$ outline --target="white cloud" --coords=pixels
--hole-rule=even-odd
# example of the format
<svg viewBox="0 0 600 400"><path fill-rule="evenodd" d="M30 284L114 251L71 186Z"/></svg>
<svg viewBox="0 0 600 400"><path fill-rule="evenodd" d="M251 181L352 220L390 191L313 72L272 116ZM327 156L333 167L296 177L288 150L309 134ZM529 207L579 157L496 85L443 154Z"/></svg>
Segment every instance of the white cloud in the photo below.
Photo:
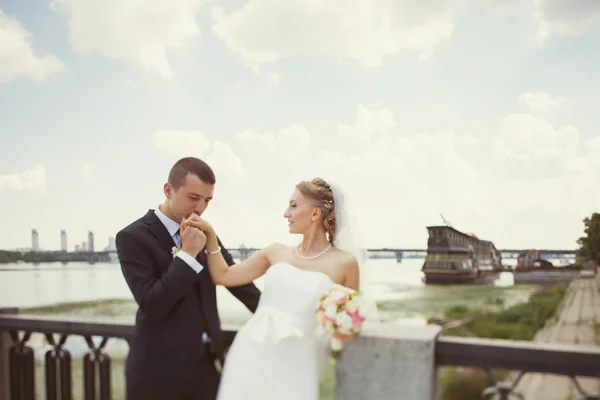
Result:
<svg viewBox="0 0 600 400"><path fill-rule="evenodd" d="M215 169L218 181L214 200L206 216L219 227L220 234L233 246L243 242L252 246L263 246L274 240L292 243L299 239L288 235L282 215L295 183L318 176L339 184L349 193L349 204L356 213L363 246L426 246L426 225L441 223L440 212L460 230L476 233L479 237L492 240L500 247L526 246L555 248L569 246L580 233L580 220L596 208L600 189L592 183L600 180L600 136L580 143L579 132L573 127L556 125L530 114L510 114L500 120L495 134L477 136L448 129L424 133L398 132L393 111L380 106L357 105L353 124L340 123L337 130L327 134L312 132L304 125L294 124L275 132L243 131L228 145L219 141L210 142L208 135L202 137L207 143L204 157Z"/></svg>
<svg viewBox="0 0 600 400"><path fill-rule="evenodd" d="M543 177L554 176L564 170L569 161L573 159L579 144L579 134L575 128L568 126L557 128L543 119L527 114L513 114L504 118L501 122L500 134L492 140L494 148L499 173L513 175L511 176L527 175L531 177Z"/></svg>
<svg viewBox="0 0 600 400"><path fill-rule="evenodd" d="M229 144L219 140L211 141L204 133L197 131L175 131L159 130L154 133L154 143L156 148L173 158L173 162L180 158L190 156L201 158L211 166L216 176L219 200L216 209L225 212L237 202L240 194L240 189L248 182L248 173L241 158L235 153Z"/></svg>
<svg viewBox="0 0 600 400"><path fill-rule="evenodd" d="M221 141L215 141L212 146L212 149L206 157L206 161L213 169L218 180L227 182L233 180L238 182L246 180L248 176L247 172L240 157L237 156L232 149L229 144Z"/></svg>
<svg viewBox="0 0 600 400"><path fill-rule="evenodd" d="M294 124L283 129L277 134L270 132L257 132L250 130L242 132L237 135L238 142L243 146L243 150L247 152L258 154L265 152L269 156L264 160L268 163L276 163L281 160L297 161L303 157L310 144L310 134L306 128L302 125Z"/></svg>
<svg viewBox="0 0 600 400"><path fill-rule="evenodd" d="M17 191L28 191L44 193L45 191L45 183L46 173L44 167L38 164L34 164L33 166L20 173L16 173L7 175L0 175L0 189L5 189Z"/></svg>
<svg viewBox="0 0 600 400"><path fill-rule="evenodd" d="M87 183L93 183L95 180L94 176L95 168L94 164L92 164L88 163L81 167L80 172L82 179Z"/></svg>
<svg viewBox="0 0 600 400"><path fill-rule="evenodd" d="M48 55L41 57L36 56L32 47L31 40L32 35L23 27L19 21L9 16L0 9L0 83L11 81L20 77L28 77L37 82L43 82L48 76L63 72L66 68L63 62L59 58L54 55Z"/></svg>
<svg viewBox="0 0 600 400"><path fill-rule="evenodd" d="M427 0L418 2L407 0L334 0L316 1L294 0L285 1L259 0L249 0L238 10L227 14L222 8L214 7L212 11L214 22L213 31L233 52L237 54L252 68L284 58L299 56L329 56L356 60L365 66L376 66L382 64L384 58L405 51L412 51L423 57L430 55L438 45L451 37L454 26L454 18L463 4L463 0Z"/></svg>
<svg viewBox="0 0 600 400"><path fill-rule="evenodd" d="M340 184L347 192L360 224L359 230L365 246L426 246L426 225L440 223L440 212L459 229L495 241L500 247L521 246L564 247L579 235L581 219L595 208L600 189L591 184L600 178L600 136L581 145L577 129L568 126L558 127L541 118L528 114L511 114L500 120L496 135L478 137L450 130L422 133L398 132L395 127L395 117L389 109L358 105L353 126L340 124L339 132L350 133L343 140L367 145L340 145L340 138L328 141L311 133L303 125L292 125L276 133L248 131L240 133L232 146L247 172L247 179L229 182L236 188L223 194L220 187L209 218L218 221L223 236L234 244L265 245L274 240L292 243L298 239L287 235L282 215L289 195L298 181L319 176ZM240 228L239 221L255 221Z"/></svg>
<svg viewBox="0 0 600 400"><path fill-rule="evenodd" d="M596 0L534 0L534 16L536 23L536 37L540 42L552 35L567 36L579 35L596 22L600 20L600 2Z"/></svg>
<svg viewBox="0 0 600 400"><path fill-rule="evenodd" d="M554 96L548 93L542 92L528 92L522 94L519 98L520 102L527 107L532 111L537 112L546 112L560 105L564 102L564 99L560 97Z"/></svg>
<svg viewBox="0 0 600 400"><path fill-rule="evenodd" d="M389 130L395 127L396 123L392 114L389 110L379 107L374 107L368 108L363 105L358 105L355 125L351 126L339 124L337 130L338 137L343 140L347 140L351 143L355 143L360 146L363 146L374 141L383 139Z"/></svg>
<svg viewBox="0 0 600 400"><path fill-rule="evenodd" d="M197 131L184 131L158 130L153 135L155 147L160 150L171 156L179 158L187 156L191 156L202 157L209 150L211 145L209 140L203 132Z"/></svg>
<svg viewBox="0 0 600 400"><path fill-rule="evenodd" d="M268 77L268 83L273 86L277 86L279 83L280 79L278 74L276 73L270 73Z"/></svg>
<svg viewBox="0 0 600 400"><path fill-rule="evenodd" d="M79 53L85 55L96 53L102 54L112 59L120 59L132 63L148 73L157 75L165 79L172 79L174 75L169 58L171 53L181 52L185 45L200 32L195 17L203 2L202 0L152 0L148 1L136 0L111 0L99 2L94 0L52 0L51 8L60 10L67 15L70 41L74 49Z"/></svg>

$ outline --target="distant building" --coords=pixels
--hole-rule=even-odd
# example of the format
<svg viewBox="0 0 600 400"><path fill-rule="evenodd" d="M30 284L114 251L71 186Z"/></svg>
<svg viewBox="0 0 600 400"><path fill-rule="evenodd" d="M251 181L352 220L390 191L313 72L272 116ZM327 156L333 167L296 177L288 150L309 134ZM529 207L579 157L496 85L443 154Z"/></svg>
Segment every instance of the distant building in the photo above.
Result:
<svg viewBox="0 0 600 400"><path fill-rule="evenodd" d="M108 245L106 250L109 251L116 251L115 237L109 237L108 240Z"/></svg>
<svg viewBox="0 0 600 400"><path fill-rule="evenodd" d="M36 229L32 229L31 234L31 239L32 243L31 247L31 251L36 252L40 251L39 250L39 235Z"/></svg>
<svg viewBox="0 0 600 400"><path fill-rule="evenodd" d="M94 235L92 231L89 231L88 234L88 249L90 252L94 252Z"/></svg>
<svg viewBox="0 0 600 400"><path fill-rule="evenodd" d="M80 251L85 252L87 252L88 248L88 243L84 242L81 243Z"/></svg>
<svg viewBox="0 0 600 400"><path fill-rule="evenodd" d="M61 251L66 252L68 251L67 242L67 234L65 230L61 230Z"/></svg>
<svg viewBox="0 0 600 400"><path fill-rule="evenodd" d="M517 259L517 264L514 269L524 269L533 268L535 261L540 259L540 255L538 251L532 250L526 250L520 252Z"/></svg>
<svg viewBox="0 0 600 400"><path fill-rule="evenodd" d="M80 246L81 245L75 245L75 252L79 252L81 251Z"/></svg>

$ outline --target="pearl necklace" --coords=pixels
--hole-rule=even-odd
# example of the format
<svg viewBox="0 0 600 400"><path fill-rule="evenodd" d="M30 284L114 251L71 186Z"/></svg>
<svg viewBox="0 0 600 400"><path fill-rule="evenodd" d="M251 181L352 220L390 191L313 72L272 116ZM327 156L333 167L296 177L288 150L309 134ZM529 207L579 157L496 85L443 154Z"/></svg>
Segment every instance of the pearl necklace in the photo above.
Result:
<svg viewBox="0 0 600 400"><path fill-rule="evenodd" d="M295 248L295 252L298 257L302 259L309 260L314 259L320 256L326 252L331 248L331 243L329 243L328 247L316 255L307 257L308 256L301 256L298 252L298 247Z"/></svg>

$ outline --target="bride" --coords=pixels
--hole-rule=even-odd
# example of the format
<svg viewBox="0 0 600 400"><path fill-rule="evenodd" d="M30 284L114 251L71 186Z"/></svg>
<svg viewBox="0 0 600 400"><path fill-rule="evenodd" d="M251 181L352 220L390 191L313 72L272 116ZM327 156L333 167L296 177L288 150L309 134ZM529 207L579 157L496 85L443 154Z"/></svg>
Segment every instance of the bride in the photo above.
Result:
<svg viewBox="0 0 600 400"><path fill-rule="evenodd" d="M199 216L193 215L182 224L184 230L189 226L203 230L207 238L206 249L208 268L214 283L226 286L244 285L265 274L264 289L257 310L239 331L227 355L217 396L218 400L258 399L263 400L316 400L319 396L319 368L326 355L326 337L318 329L314 310L321 294L334 284L340 284L358 290L360 285L359 254L353 254L349 243L342 243L337 235L345 233L350 241L348 222L340 192L318 177L310 181L299 182L290 198L288 207L283 216L288 220L290 233L303 235L302 241L296 248L276 243L257 252L243 262L229 267L222 256L215 231L211 225ZM351 337L337 337L348 341Z"/></svg>

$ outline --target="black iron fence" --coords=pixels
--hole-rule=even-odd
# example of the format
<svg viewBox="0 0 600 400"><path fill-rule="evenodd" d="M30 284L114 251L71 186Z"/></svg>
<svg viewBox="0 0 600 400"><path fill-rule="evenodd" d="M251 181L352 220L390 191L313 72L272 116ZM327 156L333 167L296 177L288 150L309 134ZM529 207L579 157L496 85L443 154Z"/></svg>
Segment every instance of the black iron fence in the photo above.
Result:
<svg viewBox="0 0 600 400"><path fill-rule="evenodd" d="M129 343L134 326L128 322L105 321L29 316L0 312L0 389L0 400L31 400L36 398L36 385L43 384L47 400L69 400L73 398L72 360L71 353L64 347L68 337L75 336L84 338L88 348L83 360L83 399L88 400L111 400L111 359L105 350L108 340L123 339ZM483 399L493 395L501 399L508 399L510 394L515 394L514 386L527 373L536 372L570 376L579 392L580 400L600 399L599 393L586 393L579 384L576 377L591 377L600 378L600 347L540 345L536 343L472 338L442 337L436 339L436 366L457 366L481 368L489 373L491 385L482 395ZM33 333L43 334L50 348L44 353L44 383L35 381L35 349L28 343ZM496 382L491 372L495 369L518 371L511 382ZM225 328L227 343L231 343L235 335L235 330Z"/></svg>

